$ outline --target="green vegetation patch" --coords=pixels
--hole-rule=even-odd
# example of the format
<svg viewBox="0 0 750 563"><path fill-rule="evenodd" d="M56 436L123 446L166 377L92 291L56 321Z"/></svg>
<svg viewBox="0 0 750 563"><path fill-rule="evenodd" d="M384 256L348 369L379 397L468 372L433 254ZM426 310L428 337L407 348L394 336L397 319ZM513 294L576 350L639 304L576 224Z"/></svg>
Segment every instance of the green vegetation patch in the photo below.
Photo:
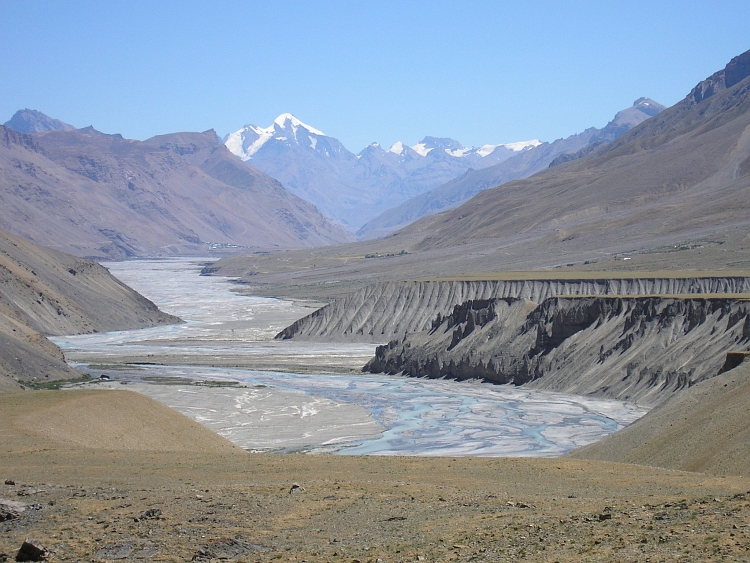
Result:
<svg viewBox="0 0 750 563"><path fill-rule="evenodd" d="M58 390L64 387L92 382L92 378L88 375L83 375L82 377L69 379L60 379L48 381L38 381L24 382L24 385L31 389L38 390Z"/></svg>

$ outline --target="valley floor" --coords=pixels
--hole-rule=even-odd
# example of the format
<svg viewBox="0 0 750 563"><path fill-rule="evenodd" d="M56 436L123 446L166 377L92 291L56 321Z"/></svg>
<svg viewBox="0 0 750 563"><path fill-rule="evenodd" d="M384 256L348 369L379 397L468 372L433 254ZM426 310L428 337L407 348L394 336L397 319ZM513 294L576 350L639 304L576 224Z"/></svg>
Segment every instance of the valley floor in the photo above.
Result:
<svg viewBox="0 0 750 563"><path fill-rule="evenodd" d="M0 513L12 516L0 524L0 552L12 559L25 538L35 540L50 550L49 561L149 560L172 561L231 559L242 561L504 561L750 561L750 479L718 477L625 464L564 459L358 457L291 454L248 454L185 418L139 394L121 391L12 392L0 396L0 477L16 484L0 485ZM13 516L6 501L24 504ZM73 421L63 429L53 423L57 419ZM103 435L109 442L93 440Z"/></svg>

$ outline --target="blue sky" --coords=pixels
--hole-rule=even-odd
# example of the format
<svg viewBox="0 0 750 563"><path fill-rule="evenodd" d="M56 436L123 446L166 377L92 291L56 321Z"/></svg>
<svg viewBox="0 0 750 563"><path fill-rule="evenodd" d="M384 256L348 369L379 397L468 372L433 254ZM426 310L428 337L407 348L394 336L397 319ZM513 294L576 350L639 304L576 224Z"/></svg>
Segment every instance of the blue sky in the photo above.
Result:
<svg viewBox="0 0 750 563"><path fill-rule="evenodd" d="M467 146L532 139L552 140L601 125L642 95L669 106L681 100L695 84L750 47L750 1L721 2L485 1L349 1L139 2L20 1L0 0L0 122L7 121L18 108L31 107L79 127L93 125L99 130L138 139L176 131L201 131L213 128L222 136L248 123L265 126L284 111L338 139L356 153L375 140L386 147L399 139L412 145L426 135L453 137Z"/></svg>

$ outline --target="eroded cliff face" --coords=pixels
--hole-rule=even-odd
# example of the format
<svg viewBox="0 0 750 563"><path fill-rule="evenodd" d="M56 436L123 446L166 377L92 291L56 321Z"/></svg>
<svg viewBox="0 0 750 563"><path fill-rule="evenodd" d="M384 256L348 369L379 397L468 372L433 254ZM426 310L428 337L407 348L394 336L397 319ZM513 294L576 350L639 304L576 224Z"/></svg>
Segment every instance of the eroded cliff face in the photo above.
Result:
<svg viewBox="0 0 750 563"><path fill-rule="evenodd" d="M601 396L653 405L679 390L716 375L724 363L727 350L746 350L750 344L750 302L726 298L612 297L551 297L537 305L529 300L512 298L471 300L455 306L450 315L437 317L428 329L410 334L377 349L376 357L367 364L366 371L461 379L482 378L491 382L512 384L576 394Z"/></svg>
<svg viewBox="0 0 750 563"><path fill-rule="evenodd" d="M472 300L507 298L519 298L538 303L555 296L628 296L750 293L750 277L654 278L630 279L489 281L465 282L391 282L372 285L343 297L298 321L280 333L276 338L283 339L292 338L325 341L361 341L383 343L416 332L428 329L437 315L449 315L456 305Z"/></svg>

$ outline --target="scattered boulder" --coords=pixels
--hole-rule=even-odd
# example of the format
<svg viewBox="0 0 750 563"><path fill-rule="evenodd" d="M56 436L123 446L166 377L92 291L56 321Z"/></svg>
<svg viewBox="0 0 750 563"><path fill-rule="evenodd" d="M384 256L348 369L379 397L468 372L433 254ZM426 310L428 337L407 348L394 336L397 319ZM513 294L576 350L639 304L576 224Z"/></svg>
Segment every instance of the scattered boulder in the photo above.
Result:
<svg viewBox="0 0 750 563"><path fill-rule="evenodd" d="M302 493L306 491L305 490L302 486L297 483L293 483L289 491L290 494L298 493Z"/></svg>
<svg viewBox="0 0 750 563"><path fill-rule="evenodd" d="M0 499L0 522L15 519L20 517L21 513L25 511L27 505L23 503L4 499Z"/></svg>
<svg viewBox="0 0 750 563"><path fill-rule="evenodd" d="M46 559L48 552L46 548L39 543L35 541L27 539L23 543L16 556L15 560L19 562L28 561L41 561Z"/></svg>
<svg viewBox="0 0 750 563"><path fill-rule="evenodd" d="M137 550L132 554L132 558L137 559L149 559L153 557L158 554L159 550L158 546L154 545L149 545Z"/></svg>
<svg viewBox="0 0 750 563"><path fill-rule="evenodd" d="M156 508L151 508L146 511L140 515L140 519L162 519L162 513L160 509Z"/></svg>
<svg viewBox="0 0 750 563"><path fill-rule="evenodd" d="M15 481L10 479L6 479L8 480L5 480L4 484L7 485L11 486L15 486Z"/></svg>

